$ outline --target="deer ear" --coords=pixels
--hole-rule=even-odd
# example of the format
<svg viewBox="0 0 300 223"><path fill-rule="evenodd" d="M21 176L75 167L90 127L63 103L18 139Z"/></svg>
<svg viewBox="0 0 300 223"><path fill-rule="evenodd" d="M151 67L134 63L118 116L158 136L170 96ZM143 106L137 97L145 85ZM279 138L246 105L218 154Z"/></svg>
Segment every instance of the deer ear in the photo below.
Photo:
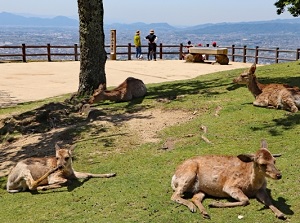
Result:
<svg viewBox="0 0 300 223"><path fill-rule="evenodd" d="M76 146L77 145L72 145L69 149L71 152L71 154L74 150Z"/></svg>
<svg viewBox="0 0 300 223"><path fill-rule="evenodd" d="M98 88L98 90L102 91L106 90L106 84L105 83L101 83Z"/></svg>
<svg viewBox="0 0 300 223"><path fill-rule="evenodd" d="M264 139L262 139L261 144L261 148L265 148L266 150L268 148L267 141Z"/></svg>
<svg viewBox="0 0 300 223"><path fill-rule="evenodd" d="M255 73L256 67L256 63L253 63L254 64L250 67L249 71L252 73Z"/></svg>
<svg viewBox="0 0 300 223"><path fill-rule="evenodd" d="M241 154L237 156L240 160L247 163L250 162L254 161L255 155L251 154Z"/></svg>
<svg viewBox="0 0 300 223"><path fill-rule="evenodd" d="M56 151L60 149L59 145L56 143L55 146Z"/></svg>

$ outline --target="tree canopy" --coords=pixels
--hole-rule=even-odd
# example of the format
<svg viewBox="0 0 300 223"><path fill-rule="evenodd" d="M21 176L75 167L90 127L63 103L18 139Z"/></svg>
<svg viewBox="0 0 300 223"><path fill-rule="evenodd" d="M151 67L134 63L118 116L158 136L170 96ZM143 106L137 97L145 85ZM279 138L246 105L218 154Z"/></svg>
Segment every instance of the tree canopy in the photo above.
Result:
<svg viewBox="0 0 300 223"><path fill-rule="evenodd" d="M285 10L286 7L287 9L287 11L292 15L295 17L298 17L300 14L300 0L279 0L273 5L275 5L277 9L277 13L278 15L282 14Z"/></svg>

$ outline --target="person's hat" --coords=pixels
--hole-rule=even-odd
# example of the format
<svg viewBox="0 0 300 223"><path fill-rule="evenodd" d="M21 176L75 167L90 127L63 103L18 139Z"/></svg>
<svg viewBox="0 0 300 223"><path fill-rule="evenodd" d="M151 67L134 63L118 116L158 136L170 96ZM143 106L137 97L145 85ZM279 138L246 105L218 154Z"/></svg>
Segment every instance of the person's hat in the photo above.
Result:
<svg viewBox="0 0 300 223"><path fill-rule="evenodd" d="M154 33L154 30L152 29L151 28L150 33Z"/></svg>
<svg viewBox="0 0 300 223"><path fill-rule="evenodd" d="M137 29L136 34L140 34L140 31L138 30Z"/></svg>

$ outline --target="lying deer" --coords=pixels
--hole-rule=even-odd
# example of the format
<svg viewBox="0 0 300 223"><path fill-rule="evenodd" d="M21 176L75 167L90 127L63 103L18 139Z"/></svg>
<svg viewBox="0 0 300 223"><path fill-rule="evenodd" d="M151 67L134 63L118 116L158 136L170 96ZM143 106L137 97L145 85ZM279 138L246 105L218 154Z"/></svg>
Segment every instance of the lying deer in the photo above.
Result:
<svg viewBox="0 0 300 223"><path fill-rule="evenodd" d="M56 144L55 146L56 150L56 156L51 157L37 158L28 158L17 163L8 176L7 187L7 191L11 193L20 192L28 190L32 191L35 190L43 190L59 188L66 185L70 181L76 179L99 178L107 178L112 177L116 175L115 173L103 174L95 174L80 172L75 171L72 166L72 152L76 146L72 145L69 149L61 148Z"/></svg>
<svg viewBox="0 0 300 223"><path fill-rule="evenodd" d="M226 207L245 206L249 204L249 197L255 197L274 212L277 218L286 219L285 215L272 204L271 198L266 191L266 176L276 180L281 179L282 175L275 167L275 159L268 150L266 141L262 140L260 149L254 154L244 154L236 156L208 155L191 158L183 162L177 169L172 179L171 185L174 191L171 199L176 202L187 206L191 212L196 212L196 205L205 219L210 217L202 203L202 201L206 195L222 198L227 198L231 197L238 201L234 202L222 202L212 203L209 207ZM191 201L183 198L185 193L192 193L193 196Z"/></svg>
<svg viewBox="0 0 300 223"><path fill-rule="evenodd" d="M255 74L256 64L254 63L250 68L241 74L232 81L235 83L242 84L246 84L249 90L255 98L253 105L263 107L284 108L282 109L288 110L292 112L297 112L300 107L300 90L298 87L285 84L263 84L258 81Z"/></svg>
<svg viewBox="0 0 300 223"><path fill-rule="evenodd" d="M89 104L91 104L106 100L108 100L118 102L130 101L135 98L139 98L145 96L147 92L147 89L145 85L142 80L131 77L128 77L124 82L117 87L111 90L106 90L106 85L104 84L100 84L98 88L94 92L92 96L91 96L89 100Z"/></svg>

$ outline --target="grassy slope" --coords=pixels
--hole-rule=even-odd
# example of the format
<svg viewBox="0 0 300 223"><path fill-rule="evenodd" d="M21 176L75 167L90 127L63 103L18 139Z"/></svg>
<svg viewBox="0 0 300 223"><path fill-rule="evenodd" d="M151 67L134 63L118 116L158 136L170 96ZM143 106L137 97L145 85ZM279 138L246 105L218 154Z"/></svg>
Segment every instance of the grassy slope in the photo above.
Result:
<svg viewBox="0 0 300 223"><path fill-rule="evenodd" d="M276 204L288 217L293 222L300 222L300 203L297 198L300 193L299 182L298 141L300 130L300 112L293 114L285 111L259 108L252 106L253 97L244 86L233 85L231 80L243 70L234 70L201 76L191 80L149 85L149 94L142 104L134 106L129 106L125 103L115 104L109 103L98 105L103 108L124 111L133 111L137 106L146 108L153 107L160 107L164 109L182 109L192 112L197 111L198 116L191 121L181 125L168 128L160 132L161 142L157 144L152 143L137 145L129 143L128 148L120 151L116 148L118 136L109 143L99 140L81 140L77 142L76 159L74 163L75 169L93 172L117 172L117 177L109 179L91 179L83 184L73 188L42 192L38 194L24 193L8 194L4 189L0 189L0 218L2 222L175 222L198 222L202 219L199 213L192 214L186 207L173 203L170 199L172 192L170 185L171 178L177 165L189 157L202 154L237 154L254 152L259 148L260 140L265 137L272 153L282 153L282 157L278 158L277 165L283 174L283 179L279 181L268 180L268 187L271 191ZM225 209L215 209L207 208L212 199L207 198L204 204L212 218L212 222L242 222L237 217L243 215L243 222L258 222L262 223L279 222L271 211L252 198L250 206ZM256 73L261 82L268 83L285 83L300 86L300 62L292 62L258 67ZM166 104L158 103L153 100L158 96L185 95L184 97ZM175 149L171 150L160 150L161 143L168 138L177 139ZM206 136L214 144L206 144L200 137L202 133L200 129L201 124L208 127L208 132ZM217 106L221 106L220 116L216 117L214 113ZM80 139L88 139L89 133L85 132L80 135ZM4 184L6 179L0 177L0 183Z"/></svg>

